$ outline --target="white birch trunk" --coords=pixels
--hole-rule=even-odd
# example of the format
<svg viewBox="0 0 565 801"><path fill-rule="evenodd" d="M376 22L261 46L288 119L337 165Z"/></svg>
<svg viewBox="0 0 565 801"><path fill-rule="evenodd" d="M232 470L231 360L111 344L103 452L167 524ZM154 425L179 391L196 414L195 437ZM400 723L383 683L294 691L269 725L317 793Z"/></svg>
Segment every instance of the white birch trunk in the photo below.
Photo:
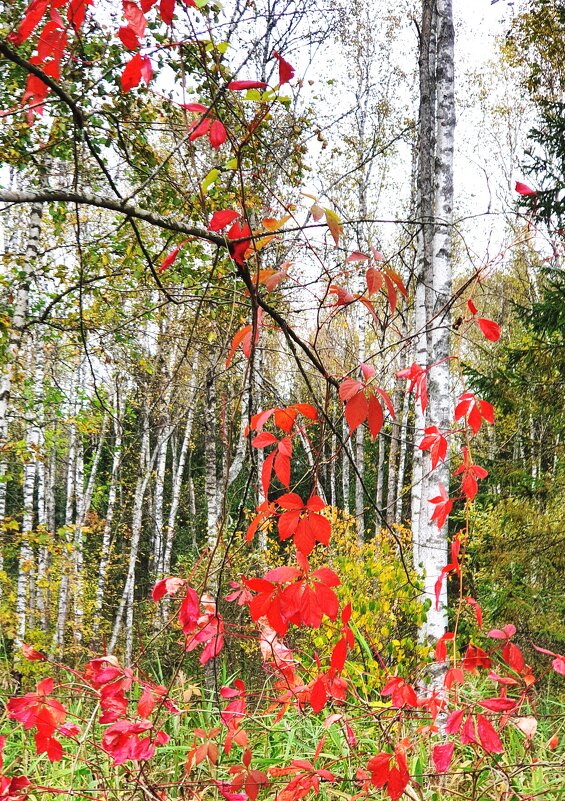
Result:
<svg viewBox="0 0 565 801"><path fill-rule="evenodd" d="M399 428L401 433L399 461L396 492L395 522L400 525L402 520L404 484L408 436L408 421L410 398L409 393L405 393L402 406L402 415Z"/></svg>
<svg viewBox="0 0 565 801"><path fill-rule="evenodd" d="M386 446L383 434L381 433L378 439L378 456L376 482L376 503L378 511L376 515L376 531L379 531L383 524L383 513L385 509L384 490L384 474L385 454Z"/></svg>
<svg viewBox="0 0 565 801"><path fill-rule="evenodd" d="M433 36L434 20L430 40L435 57L430 59L430 90L435 138L435 148L428 156L435 152L434 160L433 211L434 222L431 246L431 282L426 280L426 310L433 323L428 339L430 372L428 384L429 400L429 423L444 431L449 429L451 420L450 369L450 326L449 302L451 298L452 222L453 198L453 152L455 119L453 46L454 36L451 0L438 0L435 4L435 41ZM441 462L424 483L422 507L428 506L428 510L421 509L419 555L425 577L424 596L432 602L426 621L419 634L421 641L435 643L447 629L447 588L444 580L436 610L434 587L442 569L448 561L447 521L441 529L429 521L429 500L437 491L438 482L449 488L449 461ZM424 10L428 6L429 0L424 1ZM428 9L433 18L433 9Z"/></svg>
<svg viewBox="0 0 565 801"><path fill-rule="evenodd" d="M69 583L71 566L69 556L72 549L73 537L72 527L74 518L75 496L75 483L77 436L77 430L75 417L77 410L77 386L80 382L81 371L80 366L72 373L69 397L69 442L67 458L66 497L64 526L65 536L61 558L61 584L60 582L56 625L52 645L53 654L58 658L62 655L64 648L64 639L68 608Z"/></svg>
<svg viewBox="0 0 565 801"><path fill-rule="evenodd" d="M26 638L26 624L29 611L28 605L31 599L30 586L30 579L34 566L33 551L29 541L29 537L33 529L34 511L34 496L36 473L37 428L33 425L28 428L26 436L27 453L23 471L23 513L18 571L16 602L17 630L15 641L15 649L20 649Z"/></svg>
<svg viewBox="0 0 565 801"><path fill-rule="evenodd" d="M215 548L217 543L218 509L218 495L216 441L216 405L215 376L213 370L209 368L206 375L206 402L204 412L205 442L205 489L207 508L207 540L208 546L211 550Z"/></svg>
<svg viewBox="0 0 565 801"><path fill-rule="evenodd" d="M6 506L6 480L7 465L2 455L8 440L8 413L12 387L17 369L22 336L27 316L30 286L37 263L40 242L42 209L42 203L33 203L30 208L29 228L24 259L22 276L15 293L15 299L6 350L6 356L0 376L0 521L4 518ZM3 570L3 555L0 551L0 570ZM0 585L0 598L2 591Z"/></svg>
<svg viewBox="0 0 565 801"><path fill-rule="evenodd" d="M44 395L43 390L45 367L45 356L42 342L36 350L36 372L35 376L36 398L35 404L37 413L38 425L37 493L37 523L44 533L47 532L47 499L46 484L47 472L46 467L47 455L45 451ZM49 548L45 545L40 545L38 551L36 588L35 589L35 603L39 617L39 625L44 632L48 630L48 600L46 592L47 586L47 574L49 558Z"/></svg>
<svg viewBox="0 0 565 801"><path fill-rule="evenodd" d="M336 460L335 455L337 451L337 437L334 431L331 440L331 450L329 460L329 475L330 497L330 504L335 507L337 503L336 468Z"/></svg>

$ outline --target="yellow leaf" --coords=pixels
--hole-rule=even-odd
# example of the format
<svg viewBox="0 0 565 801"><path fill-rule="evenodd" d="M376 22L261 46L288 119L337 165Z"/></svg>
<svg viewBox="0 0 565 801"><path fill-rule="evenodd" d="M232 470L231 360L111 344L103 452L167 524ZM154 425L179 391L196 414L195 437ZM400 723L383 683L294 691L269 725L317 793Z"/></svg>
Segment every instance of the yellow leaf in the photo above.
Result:
<svg viewBox="0 0 565 801"><path fill-rule="evenodd" d="M220 170L216 169L211 169L203 181L201 185L201 189L203 194L207 194L208 190L217 179L220 175Z"/></svg>
<svg viewBox="0 0 565 801"><path fill-rule="evenodd" d="M339 243L339 239L343 232L341 222L337 214L331 210L327 209L324 209L327 224L336 245L340 244Z"/></svg>

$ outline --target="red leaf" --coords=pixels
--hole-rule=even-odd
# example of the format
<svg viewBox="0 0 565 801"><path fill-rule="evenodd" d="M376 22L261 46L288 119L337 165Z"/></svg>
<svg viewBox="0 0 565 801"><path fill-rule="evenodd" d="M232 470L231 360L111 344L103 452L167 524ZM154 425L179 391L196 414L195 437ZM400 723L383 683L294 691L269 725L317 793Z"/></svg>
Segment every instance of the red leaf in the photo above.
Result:
<svg viewBox="0 0 565 801"><path fill-rule="evenodd" d="M171 25L173 19L175 8L176 0L160 0L159 11L160 16L163 21L167 25Z"/></svg>
<svg viewBox="0 0 565 801"><path fill-rule="evenodd" d="M121 82L122 88L125 93L138 86L142 78L147 85L150 81L152 76L152 69L151 62L148 56L143 56L138 52L126 65L121 77Z"/></svg>
<svg viewBox="0 0 565 801"><path fill-rule="evenodd" d="M440 494L429 501L430 503L435 504L435 508L431 518L431 520L436 522L438 528L442 528L453 506L453 502L449 497L445 487L440 483L438 487Z"/></svg>
<svg viewBox="0 0 565 801"><path fill-rule="evenodd" d="M450 766L454 748L454 742L449 742L441 745L435 745L433 749L432 756L435 768L438 773L443 773L447 772Z"/></svg>
<svg viewBox="0 0 565 801"><path fill-rule="evenodd" d="M290 481L291 471L290 458L279 451L276 454L274 462L274 470L277 477L284 486L288 488Z"/></svg>
<svg viewBox="0 0 565 801"><path fill-rule="evenodd" d="M312 573L312 577L319 581L327 587L333 587L338 586L342 583L335 572L329 568L325 567L321 567ZM326 519L325 517L320 519Z"/></svg>
<svg viewBox="0 0 565 801"><path fill-rule="evenodd" d="M366 272L366 279L367 287L369 295L375 294L381 289L383 282L383 276L382 272L373 267L369 267Z"/></svg>
<svg viewBox="0 0 565 801"><path fill-rule="evenodd" d="M140 47L140 42L134 31L128 26L119 27L118 36L126 48L130 50L134 50Z"/></svg>
<svg viewBox="0 0 565 801"><path fill-rule="evenodd" d="M347 653L347 643L344 637L337 642L332 651L331 660L330 664L332 669L336 670L336 672L341 673L345 664Z"/></svg>
<svg viewBox="0 0 565 801"><path fill-rule="evenodd" d="M346 259L347 263L367 261L369 259L368 255L358 251L353 251Z"/></svg>
<svg viewBox="0 0 565 801"><path fill-rule="evenodd" d="M92 4L94 0L71 0L67 9L67 16L68 20L76 32L78 32L84 22L87 6Z"/></svg>
<svg viewBox="0 0 565 801"><path fill-rule="evenodd" d="M357 394L363 390L363 386L360 381L350 378L346 378L341 382L339 389L339 397L342 402L347 402Z"/></svg>
<svg viewBox="0 0 565 801"><path fill-rule="evenodd" d="M191 128L191 132L189 137L190 141L194 141L199 138L208 134L211 126L211 119L208 117L201 120L198 120L193 123Z"/></svg>
<svg viewBox="0 0 565 801"><path fill-rule="evenodd" d="M277 59L279 66L279 86L281 86L288 82L293 78L295 73L295 69L283 58L279 55L277 51L273 51L273 57Z"/></svg>
<svg viewBox="0 0 565 801"><path fill-rule="evenodd" d="M477 624L479 629L482 629L483 621L483 617L482 608L474 598L467 596L466 599L467 603L474 608Z"/></svg>
<svg viewBox="0 0 565 801"><path fill-rule="evenodd" d="M390 764L392 757L390 753L380 752L371 758L367 765L367 769L371 774L371 781L374 786L381 789L388 781L390 774Z"/></svg>
<svg viewBox="0 0 565 801"><path fill-rule="evenodd" d="M372 439L375 440L381 430L384 419L382 407L379 401L374 394L371 394L368 403L368 424ZM347 411L347 405L346 407L346 413Z"/></svg>
<svg viewBox="0 0 565 801"><path fill-rule="evenodd" d="M507 641L502 653L504 659L510 668L519 673L523 671L525 664L523 655L520 649L513 643Z"/></svg>
<svg viewBox="0 0 565 801"><path fill-rule="evenodd" d="M490 711L495 712L509 711L516 706L516 702L514 699L503 696L499 697L486 699L478 702L480 706Z"/></svg>
<svg viewBox="0 0 565 801"><path fill-rule="evenodd" d="M149 689L145 688L143 694L138 702L137 709L140 717L147 719L151 713L156 705L156 699L153 694Z"/></svg>
<svg viewBox="0 0 565 801"><path fill-rule="evenodd" d="M26 11L25 15L16 32L9 35L8 38L11 43L17 46L26 41L42 19L49 4L47 0L32 0Z"/></svg>
<svg viewBox="0 0 565 801"><path fill-rule="evenodd" d="M232 210L220 210L213 213L212 217L208 225L208 230L217 232L233 222L240 216L239 212Z"/></svg>
<svg viewBox="0 0 565 801"><path fill-rule="evenodd" d="M297 567L285 566L284 565L277 568L272 569L265 574L264 579L267 581L275 583L286 583L293 582L303 574L301 572Z"/></svg>
<svg viewBox="0 0 565 801"><path fill-rule="evenodd" d="M271 480L273 465L275 457L277 451L273 450L265 459L263 465L261 478L264 497L268 499L268 491Z"/></svg>
<svg viewBox="0 0 565 801"><path fill-rule="evenodd" d="M131 0L123 0L123 8L124 16L128 23L128 25L138 38L142 38L144 35L147 23L143 12L136 3Z"/></svg>
<svg viewBox="0 0 565 801"><path fill-rule="evenodd" d="M419 449L424 451L429 450L431 458L432 469L435 469L439 461L445 459L447 452L447 440L440 432L436 425L425 428L424 436L419 445Z"/></svg>
<svg viewBox="0 0 565 801"><path fill-rule="evenodd" d="M495 342L499 340L501 333L500 326L495 322L486 318L476 318L475 320L484 336L489 340Z"/></svg>
<svg viewBox="0 0 565 801"><path fill-rule="evenodd" d="M235 222L230 229L228 233L228 237L232 242L229 249L232 257L235 262L240 265L243 265L245 260L245 254L248 248L250 242L251 230L247 223L241 224L239 222ZM235 243L232 240L239 240L239 239L243 240Z"/></svg>
<svg viewBox="0 0 565 801"><path fill-rule="evenodd" d="M244 341L246 336L250 336L252 331L252 327L250 324L243 327L237 331L232 340L231 346L226 361L226 368L228 368L234 356L237 349Z"/></svg>
<svg viewBox="0 0 565 801"><path fill-rule="evenodd" d="M200 103L187 103L185 104L180 104L180 107L190 112L195 113L204 113L208 111L208 107Z"/></svg>
<svg viewBox="0 0 565 801"><path fill-rule="evenodd" d="M446 721L445 728L446 733L451 734L457 734L460 730L464 714L464 710L457 710L451 713L450 713Z"/></svg>
<svg viewBox="0 0 565 801"><path fill-rule="evenodd" d="M278 440L275 435L269 432L260 432L252 441L252 446L256 448L261 449L269 446L278 443Z"/></svg>
<svg viewBox="0 0 565 801"><path fill-rule="evenodd" d="M345 415L351 434L361 424L364 422L367 417L369 408L367 400L363 392L360 392L354 396L345 404Z"/></svg>
<svg viewBox="0 0 565 801"><path fill-rule="evenodd" d="M47 659L46 655L34 649L30 646L24 643L21 647L22 653L25 658L30 661L43 661ZM1 763L0 765L0 771L1 769Z"/></svg>
<svg viewBox="0 0 565 801"><path fill-rule="evenodd" d="M208 135L211 146L217 150L226 141L227 133L223 124L218 120L214 120L211 124Z"/></svg>
<svg viewBox="0 0 565 801"><path fill-rule="evenodd" d="M533 195L537 194L536 190L534 190L525 184L517 180L515 186L515 191L519 194L524 196Z"/></svg>
<svg viewBox="0 0 565 801"><path fill-rule="evenodd" d="M483 748L489 753L503 753L503 748L502 743L498 735L490 722L484 716L479 714L477 717L477 726L479 739Z"/></svg>
<svg viewBox="0 0 565 801"><path fill-rule="evenodd" d="M161 264L158 269L158 273L160 274L164 272L175 262L178 255L181 249L189 240L185 240L185 241L171 251L166 257Z"/></svg>
<svg viewBox="0 0 565 801"><path fill-rule="evenodd" d="M327 701L327 692L323 681L321 677L318 677L312 688L310 698L310 702L312 709L316 714L322 711Z"/></svg>
<svg viewBox="0 0 565 801"><path fill-rule="evenodd" d="M170 595L175 595L177 592L185 583L183 579L176 577L169 577L157 581L152 590L152 599L156 604L165 594Z"/></svg>
<svg viewBox="0 0 565 801"><path fill-rule="evenodd" d="M304 507L302 500L296 493L291 492L283 495L278 498L277 503L281 507L286 510L302 510Z"/></svg>
<svg viewBox="0 0 565 801"><path fill-rule="evenodd" d="M233 91L247 90L250 89L265 89L268 85L266 82L254 80L235 80L228 83L228 87L227 88Z"/></svg>

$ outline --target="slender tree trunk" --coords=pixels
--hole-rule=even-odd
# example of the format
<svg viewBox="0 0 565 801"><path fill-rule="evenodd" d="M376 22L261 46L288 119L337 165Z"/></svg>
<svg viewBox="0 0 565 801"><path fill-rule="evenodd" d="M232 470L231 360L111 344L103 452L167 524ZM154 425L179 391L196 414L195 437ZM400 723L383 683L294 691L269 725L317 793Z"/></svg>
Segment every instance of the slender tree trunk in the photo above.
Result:
<svg viewBox="0 0 565 801"><path fill-rule="evenodd" d="M388 459L387 493L386 510L386 521L389 526L395 522L395 510L397 497L396 493L399 468L399 456L402 418L401 416L402 388L398 379L397 379L393 396L393 406L396 411L395 417L391 425L390 445Z"/></svg>
<svg viewBox="0 0 565 801"><path fill-rule="evenodd" d="M343 442L342 457L342 482L343 508L345 513L349 514L350 494L350 457L348 441L349 437L349 432L347 422L345 416L343 416L342 423L342 438Z"/></svg>
<svg viewBox="0 0 565 801"><path fill-rule="evenodd" d="M65 537L61 557L61 581L59 589L59 596L56 626L52 646L53 654L58 657L62 656L64 648L64 639L68 608L69 582L69 572L71 568L69 561L69 553L72 549L73 536L72 527L74 519L75 495L75 482L77 435L76 417L77 407L77 386L80 382L81 370L80 366L72 373L69 397L69 442L67 458L66 496L64 527Z"/></svg>
<svg viewBox="0 0 565 801"><path fill-rule="evenodd" d="M36 373L35 377L36 395L36 407L38 422L37 494L37 523L44 535L47 531L47 492L46 483L47 477L45 445L45 422L43 389L45 368L45 356L42 342L36 350ZM49 553L47 545L41 544L38 549L37 574L35 593L35 603L39 616L39 625L44 632L48 630L48 600L46 596Z"/></svg>
<svg viewBox="0 0 565 801"><path fill-rule="evenodd" d="M29 540L30 535L33 529L34 513L34 496L36 473L37 428L32 424L28 430L26 436L27 453L23 473L23 513L18 571L17 593L16 598L17 633L15 641L15 645L18 650L25 641L26 633L26 622L30 611L28 605L31 599L30 581L34 568L34 555Z"/></svg>
<svg viewBox="0 0 565 801"><path fill-rule="evenodd" d="M92 502L101 455L105 444L109 413L105 412L102 422L98 441L92 463L86 491L83 490L84 484L84 467L82 442L79 451L80 456L77 462L76 484L80 491L77 495L77 519L75 535L74 616L76 642L80 644L83 640L84 630L84 609L83 560L83 530L87 515Z"/></svg>
<svg viewBox="0 0 565 801"><path fill-rule="evenodd" d="M453 199L453 148L455 121L453 44L454 40L451 0L424 0L420 61L420 136L419 191L423 236L422 276L425 287L425 307L430 326L427 330L427 365L433 365L429 371L428 390L429 398L428 421L442 431L449 430L451 417L450 372L450 326L449 301L451 297L452 221ZM438 482L449 488L449 462L440 462L432 474L428 454L421 459L424 464L418 537L418 556L424 572L424 595L432 604L420 633L420 640L434 643L441 637L447 628L447 591L444 581L436 610L434 587L448 559L447 536L447 521L441 529L429 521L429 500L437 491ZM433 216L433 225L426 224ZM432 203L432 215L428 214Z"/></svg>
<svg viewBox="0 0 565 801"><path fill-rule="evenodd" d="M402 516L404 496L404 485L407 449L407 445L409 434L409 422L410 396L405 392L402 408L402 416L399 422L399 430L401 433L400 450L396 494L395 522L399 525L402 521Z"/></svg>
<svg viewBox="0 0 565 801"><path fill-rule="evenodd" d="M29 298L29 291L36 266L40 243L42 208L42 203L33 203L30 208L29 230L21 280L15 293L15 300L11 323L8 333L7 351L6 358L0 380L0 453L7 442L7 416L12 387L17 367L23 330L26 322ZM2 460L1 469L5 471L5 464Z"/></svg>
<svg viewBox="0 0 565 801"><path fill-rule="evenodd" d="M336 460L335 455L337 451L337 437L334 432L331 439L331 451L329 459L329 475L330 497L330 502L333 507L337 506L337 497L336 474Z"/></svg>
<svg viewBox="0 0 565 801"><path fill-rule="evenodd" d="M173 478L172 495L165 538L165 545L162 569L162 575L167 576L170 572L175 529L187 456L192 435L197 388L195 384L190 394L187 403L187 415L183 438L178 461ZM197 361L196 360L193 375L196 383Z"/></svg>
<svg viewBox="0 0 565 801"><path fill-rule="evenodd" d="M127 573L124 588L115 618L109 646L110 654L114 651L120 631L124 614L126 611L126 629L125 662L130 665L133 642L133 612L136 568L143 518L143 506L145 495L157 453L157 446L151 456L149 455L150 443L148 416L145 409L142 425L143 425L138 478L136 484L132 514L131 539Z"/></svg>
<svg viewBox="0 0 565 801"><path fill-rule="evenodd" d="M112 456L112 465L105 522L103 531L101 552L98 573L95 607L93 618L93 643L97 645L106 585L107 573L111 552L112 526L117 495L118 479L122 453L122 418L118 385L116 381L114 392L113 414L114 422L114 442Z"/></svg>
<svg viewBox="0 0 565 801"><path fill-rule="evenodd" d="M381 433L378 439L378 455L376 477L376 503L378 511L382 514L376 514L376 530L378 531L382 524L382 515L385 509L384 488L384 470L385 460L386 442L384 437Z"/></svg>
<svg viewBox="0 0 565 801"><path fill-rule="evenodd" d="M33 203L30 208L29 228L24 261L20 281L17 287L6 349L6 356L0 376L0 521L4 518L6 506L6 480L7 465L4 457L5 449L8 439L8 413L11 393L18 365L22 335L26 322L31 282L36 268L40 244L42 209L42 203ZM0 552L0 570L3 570L3 554Z"/></svg>
<svg viewBox="0 0 565 801"><path fill-rule="evenodd" d="M212 368L208 368L206 376L206 401L204 413L205 448L205 488L207 508L207 541L209 549L215 549L217 542L218 507L217 457L216 452L216 403L215 376Z"/></svg>

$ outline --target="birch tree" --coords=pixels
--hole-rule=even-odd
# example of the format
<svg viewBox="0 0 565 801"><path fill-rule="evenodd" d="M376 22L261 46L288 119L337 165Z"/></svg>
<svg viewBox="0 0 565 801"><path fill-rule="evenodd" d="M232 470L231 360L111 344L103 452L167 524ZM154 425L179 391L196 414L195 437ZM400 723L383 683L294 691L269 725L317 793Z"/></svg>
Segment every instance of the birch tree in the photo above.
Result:
<svg viewBox="0 0 565 801"><path fill-rule="evenodd" d="M447 629L447 590L444 582L436 611L434 587L443 567L447 562L447 521L440 529L430 520L429 499L437 494L438 482L447 489L449 485L449 460L439 464L432 473L429 456L416 448L426 426L436 426L441 431L449 431L451 416L450 377L450 312L452 257L453 159L455 119L454 83L454 32L451 0L423 0L420 36L420 102L419 125L418 200L420 227L418 239L419 265L415 304L416 360L418 364L427 366L429 373L428 387L429 404L424 414L420 404L416 404L415 439L412 508L412 526L415 564L420 565L425 578L424 596L432 602L426 623L420 635L423 640L437 641Z"/></svg>

